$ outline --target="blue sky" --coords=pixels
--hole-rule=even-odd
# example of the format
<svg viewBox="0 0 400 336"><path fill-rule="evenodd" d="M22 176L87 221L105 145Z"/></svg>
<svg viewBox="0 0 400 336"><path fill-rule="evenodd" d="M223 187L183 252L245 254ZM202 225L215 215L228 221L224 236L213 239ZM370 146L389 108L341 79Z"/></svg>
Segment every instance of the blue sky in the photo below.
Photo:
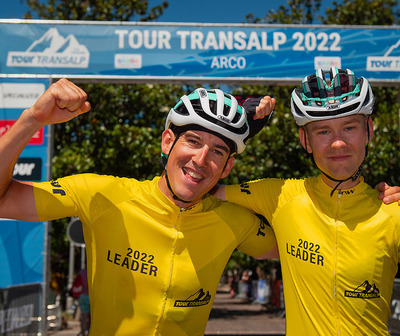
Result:
<svg viewBox="0 0 400 336"><path fill-rule="evenodd" d="M261 17L265 15L269 9L277 9L281 4L286 4L287 0L252 0L246 1L240 0L204 0L197 2L191 2L187 0L168 0L169 6L158 20L160 22L185 22L220 23L244 23L246 14L253 13L256 17ZM22 4L20 0L0 0L0 19L11 18L15 18L20 19L25 12L29 9L24 0ZM158 4L161 4L163 0L149 0L149 6L152 7ZM332 3L333 1L324 0L324 6Z"/></svg>

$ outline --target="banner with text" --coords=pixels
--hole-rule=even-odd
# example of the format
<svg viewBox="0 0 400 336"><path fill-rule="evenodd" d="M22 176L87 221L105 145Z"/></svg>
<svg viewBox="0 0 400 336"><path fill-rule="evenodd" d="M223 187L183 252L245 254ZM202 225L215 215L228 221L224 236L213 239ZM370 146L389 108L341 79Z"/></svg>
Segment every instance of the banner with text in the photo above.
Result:
<svg viewBox="0 0 400 336"><path fill-rule="evenodd" d="M44 260L46 248L45 244L46 224L42 222L38 223L9 220L0 220L0 287L37 282L43 282ZM0 137L4 135L17 119L25 108L30 107L49 86L49 80L41 79L0 79ZM44 127L35 134L21 154L14 168L13 177L18 180L41 181L48 179L49 157L49 142L48 127Z"/></svg>
<svg viewBox="0 0 400 336"><path fill-rule="evenodd" d="M359 75L380 80L400 81L400 27L390 27L277 25L168 24L124 22L91 22L30 21L0 20L0 74L7 74L114 76L146 76L183 78L231 78L270 79L301 78L315 69L335 66L352 69Z"/></svg>

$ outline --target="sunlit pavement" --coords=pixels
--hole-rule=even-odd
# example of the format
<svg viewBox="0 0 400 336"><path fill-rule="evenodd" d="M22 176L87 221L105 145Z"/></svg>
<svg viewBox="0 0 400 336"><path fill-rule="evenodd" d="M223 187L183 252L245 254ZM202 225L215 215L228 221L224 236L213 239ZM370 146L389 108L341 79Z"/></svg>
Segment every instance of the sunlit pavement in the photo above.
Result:
<svg viewBox="0 0 400 336"><path fill-rule="evenodd" d="M257 335L273 335L278 336L285 335L285 319L282 312L268 312L266 308L259 304L253 303L244 303L240 298L231 298L227 290L222 289L217 293L207 326L205 335L209 336L220 335L240 335L244 336Z"/></svg>

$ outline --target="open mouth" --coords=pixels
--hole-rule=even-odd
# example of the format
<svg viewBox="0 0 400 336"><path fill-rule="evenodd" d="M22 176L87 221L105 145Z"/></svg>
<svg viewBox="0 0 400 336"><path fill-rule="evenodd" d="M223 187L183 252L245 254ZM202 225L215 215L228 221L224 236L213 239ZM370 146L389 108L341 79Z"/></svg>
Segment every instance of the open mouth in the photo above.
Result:
<svg viewBox="0 0 400 336"><path fill-rule="evenodd" d="M187 168L184 167L183 170L186 176L190 178L193 181L198 182L204 179L204 177L202 175L195 171L191 169Z"/></svg>

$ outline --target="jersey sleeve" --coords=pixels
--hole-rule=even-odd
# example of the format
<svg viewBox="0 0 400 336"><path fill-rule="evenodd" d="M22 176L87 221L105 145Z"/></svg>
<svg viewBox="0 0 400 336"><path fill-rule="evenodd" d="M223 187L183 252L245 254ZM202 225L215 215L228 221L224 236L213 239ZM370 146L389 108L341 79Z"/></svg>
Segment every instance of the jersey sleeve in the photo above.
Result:
<svg viewBox="0 0 400 336"><path fill-rule="evenodd" d="M278 205L281 192L285 182L284 180L271 178L269 179L264 179L247 182L237 185L225 186L225 196L228 201L238 204L258 214L262 215L271 223L273 214Z"/></svg>
<svg viewBox="0 0 400 336"><path fill-rule="evenodd" d="M235 234L237 243L236 248L245 253L253 257L258 257L270 251L276 244L275 236L271 228L266 221L257 216L249 210L232 203L227 202L223 202L224 204L217 210L219 214L231 228Z"/></svg>
<svg viewBox="0 0 400 336"><path fill-rule="evenodd" d="M270 251L276 244L275 236L272 229L266 221L252 214L253 220L253 230L250 231L240 243L237 248L244 253L253 257L259 257Z"/></svg>
<svg viewBox="0 0 400 336"><path fill-rule="evenodd" d="M78 209L75 201L65 186L72 177L62 178L62 179L43 182L33 182L35 202L38 215L40 220L43 221L52 220L67 217L78 216Z"/></svg>
<svg viewBox="0 0 400 336"><path fill-rule="evenodd" d="M33 184L34 188L35 201L38 215L41 221L74 216L78 216L87 223L91 223L104 212L115 204L129 198L134 194L139 181L133 179L119 178L113 176L92 174L79 174L61 178L53 181L36 183Z"/></svg>

